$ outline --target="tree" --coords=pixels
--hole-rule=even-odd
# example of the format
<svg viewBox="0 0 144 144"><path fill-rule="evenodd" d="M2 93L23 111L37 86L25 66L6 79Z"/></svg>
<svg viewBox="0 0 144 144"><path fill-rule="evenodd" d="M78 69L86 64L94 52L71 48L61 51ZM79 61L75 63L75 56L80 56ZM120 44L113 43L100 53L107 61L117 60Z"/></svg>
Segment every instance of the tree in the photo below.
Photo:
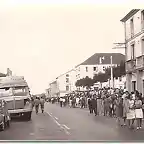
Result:
<svg viewBox="0 0 144 144"><path fill-rule="evenodd" d="M106 82L107 81L109 77L108 73L99 73L95 75L94 78L93 78L95 83L98 82Z"/></svg>
<svg viewBox="0 0 144 144"><path fill-rule="evenodd" d="M89 87L93 86L94 82L93 84L93 79L92 79L87 76L88 77L82 78L84 79L77 80L76 85L75 83L76 87L84 87L91 88Z"/></svg>
<svg viewBox="0 0 144 144"><path fill-rule="evenodd" d="M120 77L124 75L125 75L125 62L123 61L121 61L120 65L119 65L115 67L113 67L113 77L116 78ZM105 70L105 74L106 72L109 77L110 79L111 75L111 68L108 68Z"/></svg>
<svg viewBox="0 0 144 144"><path fill-rule="evenodd" d="M87 76L87 78L86 76L83 80L83 87L87 87L89 89L92 85L93 87L94 82L93 79L92 79Z"/></svg>

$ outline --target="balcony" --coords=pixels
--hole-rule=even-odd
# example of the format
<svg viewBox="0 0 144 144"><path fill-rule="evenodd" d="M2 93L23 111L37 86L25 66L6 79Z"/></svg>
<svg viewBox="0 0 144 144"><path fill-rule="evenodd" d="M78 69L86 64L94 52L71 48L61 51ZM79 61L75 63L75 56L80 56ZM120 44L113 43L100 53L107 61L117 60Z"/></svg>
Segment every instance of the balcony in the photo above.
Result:
<svg viewBox="0 0 144 144"><path fill-rule="evenodd" d="M144 55L140 55L142 56L137 57L136 62L136 70L144 70Z"/></svg>
<svg viewBox="0 0 144 144"><path fill-rule="evenodd" d="M127 73L131 73L135 71L136 69L136 59L132 59L126 62L126 71Z"/></svg>

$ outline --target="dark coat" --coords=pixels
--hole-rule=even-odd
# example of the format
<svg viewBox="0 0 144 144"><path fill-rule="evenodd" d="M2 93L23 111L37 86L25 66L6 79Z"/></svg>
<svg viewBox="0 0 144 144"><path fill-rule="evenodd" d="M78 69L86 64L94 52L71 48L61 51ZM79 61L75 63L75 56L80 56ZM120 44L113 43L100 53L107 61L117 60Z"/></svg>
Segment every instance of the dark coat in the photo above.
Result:
<svg viewBox="0 0 144 144"><path fill-rule="evenodd" d="M97 100L96 99L92 99L91 101L92 105L91 103L92 107L92 108L96 108L97 106Z"/></svg>

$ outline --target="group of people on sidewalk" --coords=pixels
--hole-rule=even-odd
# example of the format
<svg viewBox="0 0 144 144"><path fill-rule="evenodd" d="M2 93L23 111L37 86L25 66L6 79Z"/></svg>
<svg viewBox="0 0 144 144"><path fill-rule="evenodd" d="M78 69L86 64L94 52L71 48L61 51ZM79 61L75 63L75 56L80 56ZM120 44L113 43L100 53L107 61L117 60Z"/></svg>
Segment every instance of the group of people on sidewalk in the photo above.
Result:
<svg viewBox="0 0 144 144"><path fill-rule="evenodd" d="M89 97L88 104L90 113L95 113L95 116L100 115L113 117L117 118L118 125L125 126L127 120L127 126L131 129L133 129L135 120L136 120L136 128L137 130L142 128L142 122L144 111L144 100L142 96L142 94L137 91L132 92L130 93L127 91L120 90L118 89L114 89L116 90L112 90L111 92L106 90L102 90L100 95L96 95L94 94L90 99Z"/></svg>
<svg viewBox="0 0 144 144"><path fill-rule="evenodd" d="M82 92L76 92L72 94L66 95L68 96L58 98L57 100L61 107L64 106L68 106L71 108L79 107L82 108L89 108L89 111L92 115L94 112L95 116L105 116L114 117L117 119L118 125L122 126L126 126L126 125L131 129L135 128L134 127L134 123L136 120L136 128L137 130L142 128L142 121L144 113L144 99L142 96L142 94L137 91L135 91L130 93L124 89L120 89L116 88L117 89L107 88L102 88L104 89L90 90L92 91Z"/></svg>

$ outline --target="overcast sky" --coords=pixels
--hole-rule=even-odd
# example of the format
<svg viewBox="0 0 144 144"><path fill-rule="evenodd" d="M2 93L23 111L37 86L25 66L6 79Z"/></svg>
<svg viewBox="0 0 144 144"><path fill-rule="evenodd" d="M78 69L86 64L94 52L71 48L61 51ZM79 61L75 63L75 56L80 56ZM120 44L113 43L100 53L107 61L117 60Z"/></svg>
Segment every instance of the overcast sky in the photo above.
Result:
<svg viewBox="0 0 144 144"><path fill-rule="evenodd" d="M122 50L113 50L112 47L114 47L113 42L124 42L124 29L123 25L120 21L131 9L126 6L114 5L110 4L110 3L106 5L97 3L91 0L67 0L66 2L61 0L57 1L55 0L51 1L37 0L0 0L0 47L1 51L0 60L0 72L6 72L6 68L8 67L12 70L14 74L24 76L28 83L33 93L39 93L44 92L45 89L48 88L48 84L58 76L63 73L64 73L83 61L95 53L102 52L125 52Z"/></svg>

